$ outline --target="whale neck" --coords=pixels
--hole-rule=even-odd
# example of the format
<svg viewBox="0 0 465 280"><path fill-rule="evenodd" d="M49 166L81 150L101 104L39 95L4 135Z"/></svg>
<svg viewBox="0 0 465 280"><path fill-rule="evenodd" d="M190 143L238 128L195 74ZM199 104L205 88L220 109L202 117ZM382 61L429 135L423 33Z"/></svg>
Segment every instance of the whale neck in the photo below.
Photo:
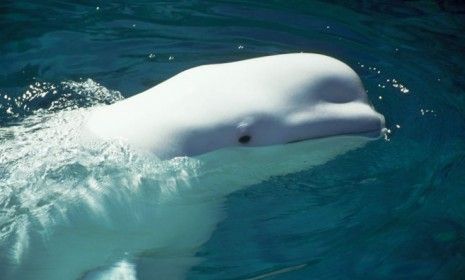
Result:
<svg viewBox="0 0 465 280"><path fill-rule="evenodd" d="M257 184L275 176L281 176L295 173L307 170L313 167L325 164L340 155L363 146L369 142L369 138L358 136L337 136L327 138L315 139L289 144L264 147L256 147L250 148L238 147L222 149L196 157L202 165L201 170L205 172L198 175L199 180L201 180L201 190L195 190L196 195L209 195L216 198L221 198L252 185Z"/></svg>

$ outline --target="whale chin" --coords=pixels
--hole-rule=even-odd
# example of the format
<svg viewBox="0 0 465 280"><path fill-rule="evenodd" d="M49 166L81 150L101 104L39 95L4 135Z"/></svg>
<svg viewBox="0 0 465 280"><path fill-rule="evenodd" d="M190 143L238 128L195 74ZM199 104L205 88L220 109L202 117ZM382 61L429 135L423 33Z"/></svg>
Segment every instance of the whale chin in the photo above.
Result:
<svg viewBox="0 0 465 280"><path fill-rule="evenodd" d="M361 138L367 140L367 141L380 139L386 135L386 128L382 128L381 130L378 129L359 132L349 133L340 135L322 136L313 138L301 139L290 141L285 144L286 145L304 142L306 141L310 141L318 139L319 140L323 140L329 138L345 137L344 138L350 137Z"/></svg>
<svg viewBox="0 0 465 280"><path fill-rule="evenodd" d="M337 135L330 135L313 137L294 140L289 141L285 143L286 145L304 142L306 141L319 140L323 140L329 138L335 138L339 137L346 138L359 138L366 141L375 140L385 137L387 130L384 125L384 117L380 122L380 127L375 129L371 129L353 132L346 133Z"/></svg>
<svg viewBox="0 0 465 280"><path fill-rule="evenodd" d="M370 140L376 140L382 138L383 138L386 136L387 130L384 126L382 129L368 131L360 132L352 134L353 136L364 137Z"/></svg>
<svg viewBox="0 0 465 280"><path fill-rule="evenodd" d="M315 139L309 139L291 143L267 146L245 147L230 147L217 150L200 155L195 156L206 170L217 170L218 172L209 173L209 176L225 182L224 186L220 186L214 191L228 194L246 185L252 185L266 180L272 177L285 175L300 172L325 163L334 159L338 156L352 150L355 150L362 147L373 140L379 138L379 134L375 139L371 135L341 135ZM220 160L222 165L217 165ZM237 177L238 172L242 175Z"/></svg>

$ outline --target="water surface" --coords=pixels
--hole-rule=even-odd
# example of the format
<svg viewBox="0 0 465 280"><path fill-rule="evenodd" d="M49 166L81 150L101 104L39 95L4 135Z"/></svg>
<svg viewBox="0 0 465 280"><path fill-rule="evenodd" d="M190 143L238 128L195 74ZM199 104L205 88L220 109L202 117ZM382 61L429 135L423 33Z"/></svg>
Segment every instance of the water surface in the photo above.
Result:
<svg viewBox="0 0 465 280"><path fill-rule="evenodd" d="M60 180L78 185L93 172L121 175L116 180L146 173L147 162L119 166L126 158L114 158L101 170L86 170L97 163L87 154L74 166L71 157L61 161L47 153L51 143L25 137L34 133L34 126L24 120L37 114L65 114L63 110L93 106L133 95L155 85L185 69L202 64L232 61L266 55L294 52L315 52L333 56L349 64L361 76L374 107L385 116L390 133L387 139L378 141L310 170L275 178L230 195L224 207L225 218L197 254L201 261L188 272L187 279L358 279L362 278L455 279L465 276L465 149L465 7L455 1L326 1L114 1L110 3L87 1L6 1L0 2L0 124L3 129L18 128L24 138L16 138L9 134L1 134L0 175L1 235L4 241L12 229L11 222L16 217L27 219L31 203L24 194L35 188L59 188ZM150 257L138 260L137 276L141 279L150 279ZM40 170L48 161L54 168ZM9 192L21 194L15 202ZM19 165L29 163L30 173ZM48 199L39 203L47 204L54 197L44 196ZM110 186L114 180L99 182ZM58 137L68 138L56 131Z"/></svg>

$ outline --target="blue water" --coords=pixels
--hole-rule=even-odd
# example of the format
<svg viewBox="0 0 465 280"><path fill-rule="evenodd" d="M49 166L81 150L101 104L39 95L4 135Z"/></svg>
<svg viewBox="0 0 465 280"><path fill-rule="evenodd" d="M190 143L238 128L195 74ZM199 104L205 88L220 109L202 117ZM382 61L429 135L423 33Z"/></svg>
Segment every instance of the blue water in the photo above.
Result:
<svg viewBox="0 0 465 280"><path fill-rule="evenodd" d="M120 166L125 160L112 158L100 172L85 167L99 166L103 161L93 160L91 151L83 157L69 145L70 156L61 160L62 151L56 150L55 166L47 156L51 143L38 138L31 117L42 114L59 115L72 108L83 108L131 96L157 84L183 70L197 65L238 60L265 55L293 52L315 52L333 56L349 64L361 76L374 107L385 116L390 133L387 140L380 140L307 171L274 178L229 195L224 206L225 216L196 255L203 260L189 270L187 279L459 279L465 277L465 19L465 6L453 1L331 1L326 2L282 1L116 1L112 3L88 1L7 1L0 2L0 126L8 132L0 135L0 216L1 249L5 248L16 217L26 217L33 207L23 201L27 189L41 186L41 192L60 192L63 182L76 187L93 172L107 180L100 184L107 186L131 176L117 174L144 174L146 163ZM136 260L138 279L151 279L149 257ZM52 203L54 196L47 197L34 205ZM68 136L52 130L65 144ZM7 256L4 249L0 254L2 262ZM114 152L102 155L107 160ZM30 169L19 168L27 163ZM9 269L0 263L0 269Z"/></svg>

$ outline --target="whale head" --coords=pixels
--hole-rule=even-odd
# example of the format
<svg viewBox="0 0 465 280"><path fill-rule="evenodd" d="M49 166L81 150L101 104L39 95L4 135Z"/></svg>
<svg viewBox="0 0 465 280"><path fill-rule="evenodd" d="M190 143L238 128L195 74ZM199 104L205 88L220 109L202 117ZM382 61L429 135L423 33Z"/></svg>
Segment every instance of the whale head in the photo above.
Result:
<svg viewBox="0 0 465 280"><path fill-rule="evenodd" d="M360 78L350 67L338 60L324 55L299 53L264 57L229 63L200 66L187 70L160 84L140 94L109 106L102 107L94 112L88 123L91 133L105 139L121 139L131 145L151 152L161 158L170 158L178 156L195 156L225 148L250 147L265 147L279 145L288 145L308 140L340 136L352 136L362 138L366 140L376 138L380 135L384 127L384 117L373 109L368 100Z"/></svg>

